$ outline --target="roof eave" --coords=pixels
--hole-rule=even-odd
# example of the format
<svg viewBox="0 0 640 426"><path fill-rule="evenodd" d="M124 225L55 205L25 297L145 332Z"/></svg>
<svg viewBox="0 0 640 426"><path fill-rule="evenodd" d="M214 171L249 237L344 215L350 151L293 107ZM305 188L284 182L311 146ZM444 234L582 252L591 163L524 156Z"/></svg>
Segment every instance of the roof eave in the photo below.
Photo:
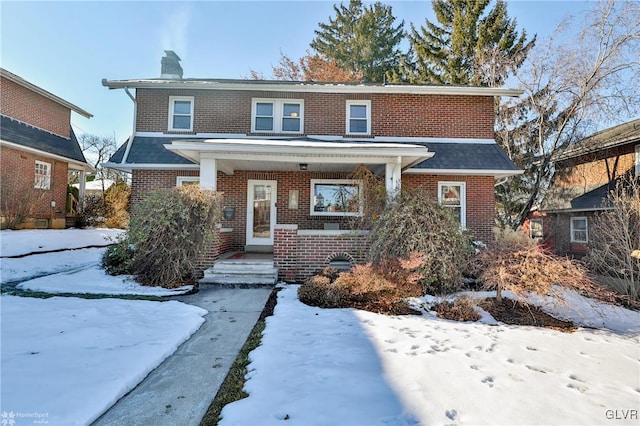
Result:
<svg viewBox="0 0 640 426"><path fill-rule="evenodd" d="M249 91L317 92L322 93L341 93L345 94L356 93L421 94L444 95L489 96L496 96L519 97L524 92L518 89L466 86L452 86L442 85L438 86L416 85L377 85L328 83L282 82L255 82L250 80L226 81L202 80L191 79L185 80L168 80L154 79L110 80L102 79L102 85L110 89L139 88L170 89L234 90Z"/></svg>
<svg viewBox="0 0 640 426"><path fill-rule="evenodd" d="M496 178L502 178L515 176L523 174L524 170L478 169L447 169L425 168L412 168L405 171L403 173L414 174L456 175L473 176L492 176Z"/></svg>
<svg viewBox="0 0 640 426"><path fill-rule="evenodd" d="M41 95L73 111L86 118L90 118L94 116L85 110L57 96L14 74L0 67L0 76Z"/></svg>

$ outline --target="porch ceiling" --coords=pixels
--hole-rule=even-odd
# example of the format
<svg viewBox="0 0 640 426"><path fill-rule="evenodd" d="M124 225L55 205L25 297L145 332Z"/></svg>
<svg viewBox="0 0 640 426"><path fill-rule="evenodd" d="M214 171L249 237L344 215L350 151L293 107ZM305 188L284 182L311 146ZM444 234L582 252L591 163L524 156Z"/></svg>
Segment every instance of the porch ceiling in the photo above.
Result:
<svg viewBox="0 0 640 426"><path fill-rule="evenodd" d="M404 143L338 142L325 142L286 140L253 140L231 139L216 139L214 140L194 141L184 140L174 141L170 144L164 144L165 148L183 157L198 163L204 158L217 160L218 168L225 173L232 174L234 170L300 171L300 164L308 164L307 171L351 171L357 164L366 164L374 167L390 163L399 163L403 170L434 156L425 146Z"/></svg>

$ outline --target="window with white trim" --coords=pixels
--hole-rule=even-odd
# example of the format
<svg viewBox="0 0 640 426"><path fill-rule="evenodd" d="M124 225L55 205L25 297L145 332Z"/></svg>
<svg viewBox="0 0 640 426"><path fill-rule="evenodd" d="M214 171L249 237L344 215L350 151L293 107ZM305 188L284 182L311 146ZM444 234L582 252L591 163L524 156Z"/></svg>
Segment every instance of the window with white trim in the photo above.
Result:
<svg viewBox="0 0 640 426"><path fill-rule="evenodd" d="M177 177L176 178L176 186L179 187L187 185L199 185L200 179L199 177L195 176L179 176Z"/></svg>
<svg viewBox="0 0 640 426"><path fill-rule="evenodd" d="M462 229L466 227L466 186L465 182L438 182L438 200L441 206L445 208L450 209L453 216L461 225Z"/></svg>
<svg viewBox="0 0 640 426"><path fill-rule="evenodd" d="M539 218L535 219L531 219L529 224L530 238L535 239L539 239L544 238L543 225L543 219Z"/></svg>
<svg viewBox="0 0 640 426"><path fill-rule="evenodd" d="M636 177L639 177L640 175L640 144L639 144L635 146L635 173Z"/></svg>
<svg viewBox="0 0 640 426"><path fill-rule="evenodd" d="M588 243L588 222L587 217L572 217L570 226L571 238L571 243Z"/></svg>
<svg viewBox="0 0 640 426"><path fill-rule="evenodd" d="M251 131L257 133L303 133L304 117L304 101L300 99L266 99L254 98L252 101L252 123Z"/></svg>
<svg viewBox="0 0 640 426"><path fill-rule="evenodd" d="M371 101L367 100L346 100L346 134L353 135L367 135L371 134Z"/></svg>
<svg viewBox="0 0 640 426"><path fill-rule="evenodd" d="M168 118L169 116L168 129L170 131L193 131L194 103L194 97L182 96L169 96L169 111Z"/></svg>
<svg viewBox="0 0 640 426"><path fill-rule="evenodd" d="M35 173L34 188L37 189L49 190L51 182L51 164L49 163L36 160L35 163Z"/></svg>
<svg viewBox="0 0 640 426"><path fill-rule="evenodd" d="M362 181L358 180L338 179L311 179L311 197L310 214L317 216L355 216L362 215L363 211L362 192Z"/></svg>

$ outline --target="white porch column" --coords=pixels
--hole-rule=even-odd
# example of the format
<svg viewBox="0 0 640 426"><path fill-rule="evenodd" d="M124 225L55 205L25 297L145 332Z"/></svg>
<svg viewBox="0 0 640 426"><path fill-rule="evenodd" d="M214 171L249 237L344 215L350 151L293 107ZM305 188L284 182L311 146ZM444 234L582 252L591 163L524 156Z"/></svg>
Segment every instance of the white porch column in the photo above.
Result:
<svg viewBox="0 0 640 426"><path fill-rule="evenodd" d="M84 207L85 200L84 196L86 187L86 173L84 170L80 170L82 171L79 171L79 185L78 198L79 210L83 212L85 205Z"/></svg>
<svg viewBox="0 0 640 426"><path fill-rule="evenodd" d="M401 157L398 156L395 162L386 163L385 168L385 184L388 197L391 198L401 189Z"/></svg>
<svg viewBox="0 0 640 426"><path fill-rule="evenodd" d="M217 164L215 158L200 158L200 189L207 189L215 191L217 190Z"/></svg>

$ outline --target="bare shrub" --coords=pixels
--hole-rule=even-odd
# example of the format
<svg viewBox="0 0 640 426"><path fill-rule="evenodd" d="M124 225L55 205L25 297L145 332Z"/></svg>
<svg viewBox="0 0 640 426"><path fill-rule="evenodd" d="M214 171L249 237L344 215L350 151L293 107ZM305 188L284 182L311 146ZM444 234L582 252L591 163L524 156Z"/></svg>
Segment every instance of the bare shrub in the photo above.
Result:
<svg viewBox="0 0 640 426"><path fill-rule="evenodd" d="M33 216L39 204L48 192L44 190L36 189L33 182L26 181L16 174L12 173L8 173L3 176L0 186L0 198L1 202L0 211L3 218L2 224L2 228L13 229L19 229L27 219Z"/></svg>
<svg viewBox="0 0 640 426"><path fill-rule="evenodd" d="M478 279L486 289L496 290L498 303L502 301L502 291L510 291L519 299L529 292L541 295L548 295L555 296L561 299L561 295L556 290L556 286L575 290L591 295L600 291L587 274L587 269L580 263L571 259L552 255L539 246L524 245L516 241L498 240L478 255L479 268L481 272Z"/></svg>
<svg viewBox="0 0 640 426"><path fill-rule="evenodd" d="M80 227L95 226L102 226L106 219L106 208L103 195L102 194L85 194L83 201L83 206L78 216L78 224Z"/></svg>
<svg viewBox="0 0 640 426"><path fill-rule="evenodd" d="M348 179L357 180L362 182L362 192L361 196L363 211L363 215L348 216L348 222L351 229L358 230L370 230L374 222L384 211L387 195L384 179L376 175L364 165L359 165L348 175Z"/></svg>
<svg viewBox="0 0 640 426"><path fill-rule="evenodd" d="M298 291L298 299L307 305L329 308L352 307L378 313L393 314L408 314L413 312L404 299L413 296L418 296L422 293L420 285L410 277L411 273L404 269L398 260L396 265L384 264L388 269L382 269L371 264L359 265L354 266L350 272L342 272L335 278L335 274L329 269L325 269L322 273L306 280Z"/></svg>
<svg viewBox="0 0 640 426"><path fill-rule="evenodd" d="M133 210L128 234L130 243L134 245L133 273L137 276L137 280L144 285L171 287L179 286L185 280L194 279L196 271L196 261L206 242L215 237L215 226L220 220L219 198L215 192L200 189L192 185L171 189L162 189L152 192L139 204Z"/></svg>
<svg viewBox="0 0 640 426"><path fill-rule="evenodd" d="M640 297L640 258L634 257L633 252L640 249L640 183L638 178L626 178L619 181L615 189L609 193L607 203L613 209L604 211L596 215L591 222L589 240L589 252L585 260L591 269L598 274L611 277L619 284L618 288L625 294L637 301Z"/></svg>
<svg viewBox="0 0 640 426"><path fill-rule="evenodd" d="M445 301L440 302L434 305L434 309L439 317L441 318L458 321L478 321L482 316L474 309L477 304L476 301L469 297L464 296L456 298L453 302Z"/></svg>
<svg viewBox="0 0 640 426"><path fill-rule="evenodd" d="M423 189L419 189L412 191L404 191L389 203L381 215L375 221L370 236L371 245L368 259L376 264L388 259L408 259L412 253L418 253L420 261L412 270L420 275L420 280L424 293L443 294L454 292L461 287L463 280L462 273L473 251L470 238L460 227L449 211L439 205L436 199Z"/></svg>
<svg viewBox="0 0 640 426"><path fill-rule="evenodd" d="M106 217L105 226L111 228L127 228L130 220L129 207L131 188L125 182L121 181L106 189L105 196Z"/></svg>

